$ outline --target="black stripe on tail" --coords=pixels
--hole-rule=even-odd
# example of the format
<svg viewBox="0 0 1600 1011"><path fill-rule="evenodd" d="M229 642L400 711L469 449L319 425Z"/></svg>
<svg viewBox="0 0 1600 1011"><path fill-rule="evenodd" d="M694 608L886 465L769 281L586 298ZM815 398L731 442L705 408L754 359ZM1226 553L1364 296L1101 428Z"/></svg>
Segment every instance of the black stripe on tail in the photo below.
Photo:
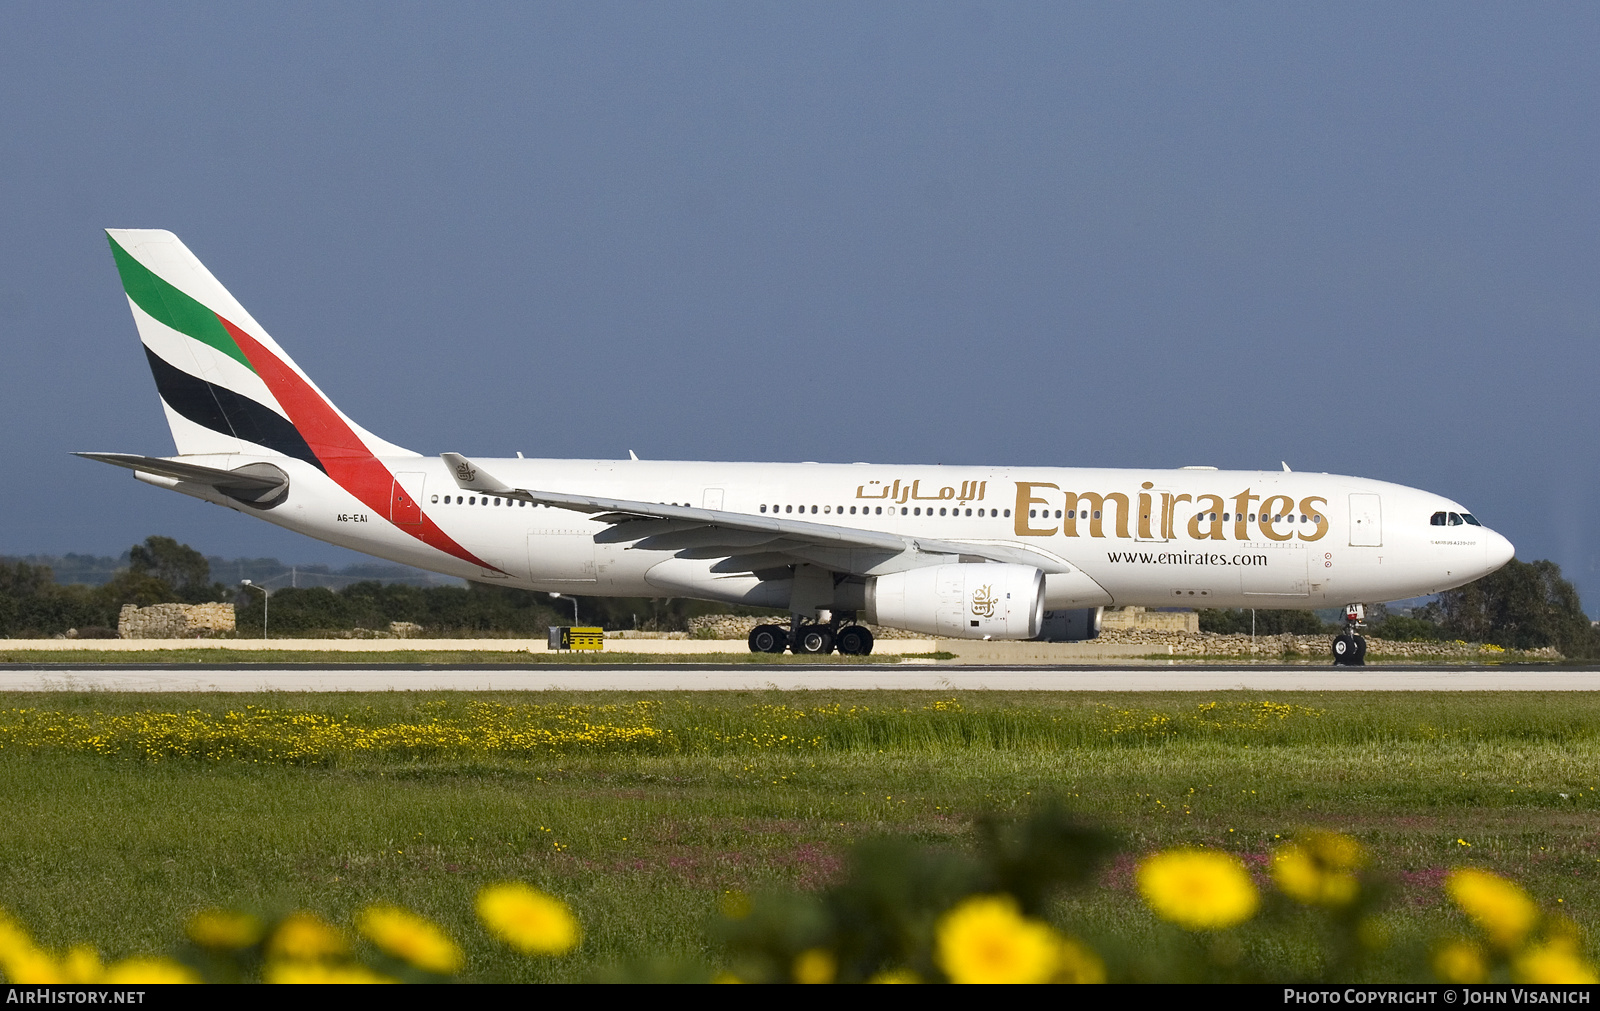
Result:
<svg viewBox="0 0 1600 1011"><path fill-rule="evenodd" d="M269 408L237 393L189 374L167 362L145 346L146 355L162 400L182 417L207 429L267 448L326 471L302 436L289 420Z"/></svg>

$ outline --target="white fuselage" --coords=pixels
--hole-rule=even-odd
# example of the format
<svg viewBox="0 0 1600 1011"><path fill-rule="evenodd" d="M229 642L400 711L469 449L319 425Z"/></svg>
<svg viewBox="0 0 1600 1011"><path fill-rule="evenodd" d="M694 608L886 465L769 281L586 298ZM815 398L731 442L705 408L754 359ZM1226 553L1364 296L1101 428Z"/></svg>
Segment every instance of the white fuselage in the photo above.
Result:
<svg viewBox="0 0 1600 1011"><path fill-rule="evenodd" d="M516 487L799 519L855 529L985 545L1015 545L1062 560L1076 572L1046 576L1046 605L1054 609L1108 605L1305 608L1416 597L1469 582L1503 565L1513 554L1507 538L1475 523L1434 524L1435 514L1469 515L1459 504L1432 493L1380 481L1317 473L1242 471L546 460L517 458L480 461L501 480ZM463 491L438 457L384 457L381 461L395 476L397 506L388 515L363 503L320 471L296 460L230 455L191 459L227 470L263 458L290 472L288 499L268 511L253 510L204 487L141 474L141 479L254 515L304 534L380 557L459 577L528 589L608 596L684 596L785 606L765 588L775 584L759 572L720 574L691 551L641 548L628 540L607 540L608 523L589 514ZM407 495L436 526L486 565L476 565L429 546L408 530Z"/></svg>

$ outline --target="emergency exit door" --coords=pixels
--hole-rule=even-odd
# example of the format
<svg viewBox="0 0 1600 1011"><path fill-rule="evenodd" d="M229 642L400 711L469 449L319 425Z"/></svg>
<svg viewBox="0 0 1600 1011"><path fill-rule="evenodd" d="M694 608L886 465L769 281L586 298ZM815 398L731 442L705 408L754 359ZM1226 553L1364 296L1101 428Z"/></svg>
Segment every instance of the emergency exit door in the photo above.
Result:
<svg viewBox="0 0 1600 1011"><path fill-rule="evenodd" d="M416 526L421 524L422 520L421 502L425 475L420 473L401 473L395 475L391 491L390 518L395 524L405 526Z"/></svg>
<svg viewBox="0 0 1600 1011"><path fill-rule="evenodd" d="M1381 500L1379 495L1367 493L1354 493L1349 496L1350 506L1350 546L1382 546Z"/></svg>

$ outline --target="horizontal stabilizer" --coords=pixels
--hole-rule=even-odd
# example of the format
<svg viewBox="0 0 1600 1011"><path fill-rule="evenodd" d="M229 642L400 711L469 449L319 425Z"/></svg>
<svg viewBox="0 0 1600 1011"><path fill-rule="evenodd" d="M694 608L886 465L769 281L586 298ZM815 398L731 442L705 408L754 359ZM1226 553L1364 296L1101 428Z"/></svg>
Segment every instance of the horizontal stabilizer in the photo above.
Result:
<svg viewBox="0 0 1600 1011"><path fill-rule="evenodd" d="M289 477L283 470L269 463L254 463L232 470L212 467L168 459L127 454L83 452L74 455L143 473L211 487L224 494L252 505L269 506L279 504L287 494Z"/></svg>

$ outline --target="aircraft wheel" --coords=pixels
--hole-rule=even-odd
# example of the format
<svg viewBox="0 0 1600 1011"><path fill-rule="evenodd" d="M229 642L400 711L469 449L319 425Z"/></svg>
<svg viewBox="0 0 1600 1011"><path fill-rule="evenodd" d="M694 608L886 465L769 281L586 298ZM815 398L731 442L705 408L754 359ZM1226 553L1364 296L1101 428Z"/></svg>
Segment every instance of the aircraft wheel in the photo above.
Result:
<svg viewBox="0 0 1600 1011"><path fill-rule="evenodd" d="M778 626L772 625L757 625L751 632L748 639L750 651L758 653L781 653L786 650L788 638L787 631Z"/></svg>
<svg viewBox="0 0 1600 1011"><path fill-rule="evenodd" d="M1356 645L1351 637L1345 635L1341 635L1333 639L1332 646L1333 666L1351 665L1355 664Z"/></svg>
<svg viewBox="0 0 1600 1011"><path fill-rule="evenodd" d="M868 629L858 625L850 625L840 630L837 639L838 650L843 655L867 655L871 653L874 645L874 637Z"/></svg>
<svg viewBox="0 0 1600 1011"><path fill-rule="evenodd" d="M1367 651L1367 642L1363 636L1358 635L1354 636L1355 645L1354 658L1350 661L1351 665L1365 665L1365 658Z"/></svg>
<svg viewBox="0 0 1600 1011"><path fill-rule="evenodd" d="M834 637L827 628L817 625L807 625L800 628L794 648L794 653L817 655L832 653L834 646Z"/></svg>

